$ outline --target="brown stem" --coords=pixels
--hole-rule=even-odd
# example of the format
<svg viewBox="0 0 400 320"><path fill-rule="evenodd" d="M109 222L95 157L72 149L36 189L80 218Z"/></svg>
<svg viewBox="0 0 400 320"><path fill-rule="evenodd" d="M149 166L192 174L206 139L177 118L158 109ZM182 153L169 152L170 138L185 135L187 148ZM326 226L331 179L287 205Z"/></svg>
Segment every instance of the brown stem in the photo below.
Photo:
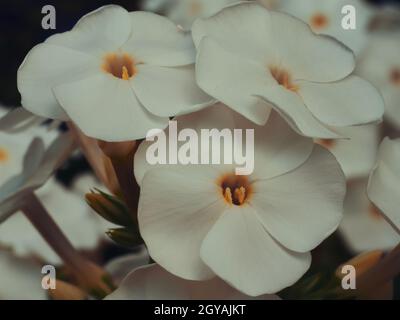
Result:
<svg viewBox="0 0 400 320"><path fill-rule="evenodd" d="M112 166L111 161L103 152L99 147L96 139L88 137L81 132L79 128L75 126L72 122L67 122L68 127L69 129L76 139L79 145L81 151L84 155L98 179L114 194L118 194L119 192L118 183L116 175Z"/></svg>
<svg viewBox="0 0 400 320"><path fill-rule="evenodd" d="M139 187L135 181L133 167L134 155L138 145L136 141L122 142L103 142L103 141L98 144L103 151L110 159L117 177L122 195L132 215L133 220L137 225L137 209L139 194Z"/></svg>
<svg viewBox="0 0 400 320"><path fill-rule="evenodd" d="M106 272L96 265L89 261L78 252L75 249L49 214L38 198L33 193L27 197L27 204L22 209L23 212L45 240L63 261L74 277L77 282L85 289L98 296L109 294L112 290L111 286L104 281L108 280Z"/></svg>

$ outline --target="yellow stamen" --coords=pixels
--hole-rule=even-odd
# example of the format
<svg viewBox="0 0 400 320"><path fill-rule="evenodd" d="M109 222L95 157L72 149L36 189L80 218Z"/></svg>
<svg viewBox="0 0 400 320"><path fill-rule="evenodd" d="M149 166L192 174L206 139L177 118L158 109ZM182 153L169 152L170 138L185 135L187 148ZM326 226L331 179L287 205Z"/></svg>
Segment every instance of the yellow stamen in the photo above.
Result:
<svg viewBox="0 0 400 320"><path fill-rule="evenodd" d="M132 56L126 53L109 53L104 56L103 64L101 66L102 70L122 80L127 80L135 76L137 72L136 67L136 62Z"/></svg>
<svg viewBox="0 0 400 320"><path fill-rule="evenodd" d="M224 191L224 197L226 201L230 204L234 203L233 202L232 197L232 193L230 188L228 186Z"/></svg>
<svg viewBox="0 0 400 320"><path fill-rule="evenodd" d="M286 70L282 68L274 66L269 66L269 70L272 76L277 82L278 84L291 91L296 92L300 89L299 88L292 80L291 74Z"/></svg>
<svg viewBox="0 0 400 320"><path fill-rule="evenodd" d="M125 80L129 80L130 76L129 78L129 73L127 68L125 67L127 66L123 66L122 69L122 79Z"/></svg>
<svg viewBox="0 0 400 320"><path fill-rule="evenodd" d="M222 196L227 203L231 205L240 206L245 205L250 199L253 192L253 189L248 177L246 176L237 175L233 173L228 173L221 176L217 179L217 184L220 188Z"/></svg>

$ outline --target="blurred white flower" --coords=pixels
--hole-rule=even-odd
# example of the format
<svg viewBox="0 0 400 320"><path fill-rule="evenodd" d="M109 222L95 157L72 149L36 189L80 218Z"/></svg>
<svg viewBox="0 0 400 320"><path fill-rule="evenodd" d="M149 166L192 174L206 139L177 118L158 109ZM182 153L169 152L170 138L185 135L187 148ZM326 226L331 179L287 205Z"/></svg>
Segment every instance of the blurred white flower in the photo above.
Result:
<svg viewBox="0 0 400 320"><path fill-rule="evenodd" d="M280 0L255 0L259 3L265 7L270 10L275 9Z"/></svg>
<svg viewBox="0 0 400 320"><path fill-rule="evenodd" d="M381 211L391 225L400 233L400 162L400 139L392 140L385 138L379 148L377 163L375 168L371 173L368 185L368 197Z"/></svg>
<svg viewBox="0 0 400 320"><path fill-rule="evenodd" d="M179 0L143 0L142 9L145 11L158 12L163 10L167 8L173 4L174 2L181 1Z"/></svg>
<svg viewBox="0 0 400 320"><path fill-rule="evenodd" d="M393 125L400 129L400 41L400 32L393 32L391 33L378 33L374 34L368 46L361 56L357 66L356 73L372 82L381 92L385 103L385 119Z"/></svg>
<svg viewBox="0 0 400 320"><path fill-rule="evenodd" d="M220 279L216 277L210 280L204 281L195 281L185 280L175 276L165 270L156 264L154 264L140 267L131 272L122 282L119 288L110 295L106 297L106 300L200 300L243 300L252 299L252 297L247 296L234 289ZM275 295L264 295L257 298L267 300L279 300L279 297Z"/></svg>
<svg viewBox="0 0 400 320"><path fill-rule="evenodd" d="M265 7L270 10L272 10L276 8L277 4L280 0L256 0L257 2L261 4Z"/></svg>
<svg viewBox="0 0 400 320"><path fill-rule="evenodd" d="M380 137L380 129L377 125L373 124L371 125L357 126L333 129L346 139L316 139L316 142L320 144L329 150L335 155L343 170L347 179L353 179L368 176L375 163Z"/></svg>
<svg viewBox="0 0 400 320"><path fill-rule="evenodd" d="M168 117L200 108L209 103L210 98L198 88L195 82L194 71L195 50L190 35L183 32L166 18L147 12L128 12L120 6L110 5L98 9L82 17L71 31L51 36L45 42L34 47L28 54L18 71L18 88L21 94L23 107L34 113L45 117L66 120L70 118L86 135L108 141L119 141L143 138L149 129L167 127Z"/></svg>
<svg viewBox="0 0 400 320"><path fill-rule="evenodd" d="M138 267L148 265L150 261L150 258L147 251L144 246L143 246L138 249L138 251L134 253L121 256L114 259L107 263L105 268L108 273L112 278L115 285L118 286L129 273Z"/></svg>
<svg viewBox="0 0 400 320"><path fill-rule="evenodd" d="M166 6L167 10L167 16L173 21L180 26L185 30L190 30L193 23L197 18L204 18L209 17L217 13L223 8L227 6L238 2L238 0L179 0L177 1L169 1L169 6Z"/></svg>
<svg viewBox="0 0 400 320"><path fill-rule="evenodd" d="M41 201L57 224L60 227L76 249L88 250L93 249L98 245L100 240L106 238L104 232L102 221L89 207L86 203L83 194L79 196L76 195L57 183L52 183L50 191L38 196ZM40 257L46 262L54 264L60 264L61 260L32 225L22 212L17 212L0 225L0 243L11 247L18 256L29 256L34 255Z"/></svg>
<svg viewBox="0 0 400 320"><path fill-rule="evenodd" d="M200 87L212 96L259 125L265 124L272 109L276 109L296 130L304 135L317 138L338 138L337 134L327 126L341 127L371 123L381 119L383 112L383 101L377 90L368 82L351 74L355 66L354 56L351 51L330 37L315 35L305 23L291 16L281 13L269 11L255 3L241 3L224 9L209 19L199 19L193 24L192 33L195 44L198 49L196 68L196 78Z"/></svg>
<svg viewBox="0 0 400 320"><path fill-rule="evenodd" d="M377 249L384 250L389 250L396 246L400 240L399 236L387 222L383 217L379 210L371 203L366 194L367 186L367 179L360 179L350 182L348 185L345 202L343 219L339 229L350 249L354 252L358 253Z"/></svg>
<svg viewBox="0 0 400 320"><path fill-rule="evenodd" d="M24 125L19 122L24 128L23 130L16 129L16 126L21 127L16 123L18 122L15 117L10 118L10 113L8 113L6 109L0 107L0 185L13 176L21 172L22 171L24 155L33 137L41 137L47 147L56 136L56 132L49 132L45 127L37 126L37 122L30 124L30 120ZM21 114L18 110L18 114L22 115L26 113L26 111ZM8 128L11 132L9 134ZM5 133L4 130L8 130Z"/></svg>
<svg viewBox="0 0 400 320"><path fill-rule="evenodd" d="M25 205L29 195L44 185L53 174L56 169L66 160L75 147L74 142L70 134L66 133L61 135L53 141L51 145L46 150L42 139L36 138L32 141L24 155L22 169L18 174L14 175L0 185L0 223L4 222L9 216L18 211Z"/></svg>
<svg viewBox="0 0 400 320"><path fill-rule="evenodd" d="M0 132L19 133L34 127L38 126L43 123L47 119L39 117L33 114L21 107L14 108L7 112L6 109L0 106Z"/></svg>
<svg viewBox="0 0 400 320"><path fill-rule="evenodd" d="M248 295L255 296L267 293L274 293L296 282L307 270L312 259L309 252L335 230L340 222L345 191L345 181L343 173L333 155L307 138L297 135L275 112L266 126L255 126L223 105L219 104L203 111L176 118L180 127L198 129L205 128L255 128L255 170L251 176L236 176L232 165L159 165L155 168L145 163L145 155L149 142L144 143L139 147L135 159L135 174L141 187L138 214L140 230L152 258L164 268L175 275L190 280L207 280L217 275L238 290Z"/></svg>
<svg viewBox="0 0 400 320"><path fill-rule="evenodd" d="M276 4L276 10L293 15L307 23L315 33L320 34L328 35L333 37L340 41L350 48L358 55L365 46L368 40L368 27L373 14L373 9L362 0L330 0L326 1L316 0L279 0ZM342 20L346 14L342 12L342 8L349 5L355 8L356 29L344 29L342 26Z"/></svg>
<svg viewBox="0 0 400 320"><path fill-rule="evenodd" d="M19 258L15 256L10 252L5 250L0 250L0 300L43 300L47 299L47 291L42 288L41 284L43 275L41 272L41 266L36 263L32 260Z"/></svg>

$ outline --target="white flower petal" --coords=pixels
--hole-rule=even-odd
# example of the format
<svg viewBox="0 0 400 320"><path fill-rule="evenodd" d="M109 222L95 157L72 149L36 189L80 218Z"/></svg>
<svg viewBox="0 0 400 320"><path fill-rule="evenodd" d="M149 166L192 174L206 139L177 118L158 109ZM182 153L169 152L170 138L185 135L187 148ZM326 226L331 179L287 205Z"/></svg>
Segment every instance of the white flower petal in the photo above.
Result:
<svg viewBox="0 0 400 320"><path fill-rule="evenodd" d="M196 67L196 78L199 85L203 90L215 98L219 100L234 110L257 124L262 125L267 121L271 108L259 98L252 96L254 92L260 91L275 83L267 71L267 67L252 61L238 58L223 48L214 40L207 37L202 40L199 46Z"/></svg>
<svg viewBox="0 0 400 320"><path fill-rule="evenodd" d="M307 24L291 16L277 12L271 12L272 28L274 32L274 37L273 42L279 53L280 64L289 70L295 80L300 79L319 82L329 82L342 79L350 74L355 69L355 58L352 51L334 39L323 36L318 36L313 33Z"/></svg>
<svg viewBox="0 0 400 320"><path fill-rule="evenodd" d="M371 124L369 125L346 127L334 127L335 131L346 139L328 140L318 140L315 141L325 147L332 152L340 164L345 174L347 179L353 179L368 176L375 163L380 136L380 130L379 125Z"/></svg>
<svg viewBox="0 0 400 320"><path fill-rule="evenodd" d="M299 94L303 99L306 105L319 120L328 125L335 126L345 126L366 124L378 121L382 118L384 110L384 103L382 98L378 91L368 82L356 76L350 76L343 80L333 83L326 84L320 83L314 83L303 81L298 82L300 87Z"/></svg>
<svg viewBox="0 0 400 320"><path fill-rule="evenodd" d="M358 253L370 251L378 249L383 250L389 250L393 248L399 243L400 239L398 234L376 210L367 197L366 193L367 187L367 179L361 179L356 181L352 181L349 184L344 207L344 216L339 228L341 234L351 250Z"/></svg>
<svg viewBox="0 0 400 320"><path fill-rule="evenodd" d="M285 89L281 86L272 86L255 93L255 95L263 99L273 107L290 124L293 129L304 136L331 139L339 138L338 134L328 128L317 119L313 115L304 104L303 100L295 93Z"/></svg>
<svg viewBox="0 0 400 320"><path fill-rule="evenodd" d="M233 117L233 113L229 108L219 103L211 107L206 108L197 112L176 117L173 121L177 121L177 130L178 134L182 129L189 128L195 130L200 137L201 129L214 129L235 128L235 123ZM147 149L155 142L151 141L143 141L139 146L139 147L135 154L134 165L134 172L137 183L140 185L146 172L151 169L159 167L176 166L173 164L166 165L162 164L150 164L146 158ZM169 155L169 143L170 139L177 142L177 148L187 142L178 141L174 136L170 138L169 131L170 127L164 130L167 143L166 148L166 154ZM197 154L201 155L201 148Z"/></svg>
<svg viewBox="0 0 400 320"><path fill-rule="evenodd" d="M98 56L110 51L113 51L122 46L127 40L131 32L131 22L129 14L124 8L116 5L106 5L95 10L87 14L81 18L71 31L54 35L48 38L46 42L54 45L66 47Z"/></svg>
<svg viewBox="0 0 400 320"><path fill-rule="evenodd" d="M255 139L254 143L256 147L254 154L254 164L255 168L253 176L259 179L265 179L286 173L296 168L305 162L311 154L314 145L312 139L304 137L296 133L277 112L272 112L265 126L260 126L255 125L238 114L232 112L235 119L235 128L245 129L249 128L254 130Z"/></svg>
<svg viewBox="0 0 400 320"><path fill-rule="evenodd" d="M141 266L148 265L150 260L147 250L143 247L141 247L138 252L121 256L110 261L105 267L105 269L112 278L115 285L119 286L126 276L134 269Z"/></svg>
<svg viewBox="0 0 400 320"><path fill-rule="evenodd" d="M313 0L305 0L301 1L293 0L280 0L276 2L276 10L290 14L301 19L310 25L315 33L329 35L342 42L350 48L358 55L365 45L368 39L368 26L371 20L371 16L373 12L372 7L364 1L332 0L327 1ZM342 20L345 15L341 13L342 8L347 5L351 5L355 7L356 17L356 28L344 30L342 26ZM312 21L314 17L323 16L326 20L324 25L315 26Z"/></svg>
<svg viewBox="0 0 400 320"><path fill-rule="evenodd" d="M64 120L68 120L68 117L55 98L51 89L58 85L74 80L81 79L101 69L90 56L71 49L44 43L36 46L29 52L24 61L19 68L17 78L18 89L22 97L22 104L24 108L38 115L48 118Z"/></svg>
<svg viewBox="0 0 400 320"><path fill-rule="evenodd" d="M400 50L400 44L398 40L400 36L400 32L398 31L383 33L381 32L371 36L370 42L368 46L361 56L357 65L356 74L372 82L380 91L383 97L385 104L385 119L397 128L400 127L400 88L399 84L394 83L392 77L391 79L392 72L399 68L400 64L400 56L397 54Z"/></svg>
<svg viewBox="0 0 400 320"><path fill-rule="evenodd" d="M400 176L400 140L391 140L386 137L380 146L377 167L372 171L367 190L369 199L380 209L387 219L389 223L391 223L395 230L400 233L400 216L399 209L400 205L399 201L400 197L400 190L399 186Z"/></svg>
<svg viewBox="0 0 400 320"><path fill-rule="evenodd" d="M138 98L148 111L156 115L162 117L174 116L180 113L189 113L211 104L214 100L203 92L196 84L194 70L193 66L178 68L170 68L146 65L138 66L138 74L130 81Z"/></svg>
<svg viewBox="0 0 400 320"><path fill-rule="evenodd" d="M117 141L134 140L142 138L146 136L148 130L155 128L164 129L167 125L168 119L155 116L149 113L140 103L137 99L130 85L129 81L118 79L109 74L99 73L91 77L59 86L54 89L55 94L58 100L71 118L86 135L107 141Z"/></svg>
<svg viewBox="0 0 400 320"><path fill-rule="evenodd" d="M67 159L71 155L73 151L76 147L74 137L68 132L59 135L46 150L41 160L40 165L34 165L30 164L29 175L32 174L27 181L27 186L35 188L41 187L53 174ZM28 179L27 168L25 164L32 161L32 156L31 158L27 152L26 158L24 162L24 174Z"/></svg>
<svg viewBox="0 0 400 320"><path fill-rule="evenodd" d="M232 208L224 213L204 239L201 249L201 259L220 277L238 290L250 296L256 296L267 293L275 293L295 283L309 268L311 261L310 253L301 254L288 251L275 242L263 227L251 206L239 208Z"/></svg>
<svg viewBox="0 0 400 320"><path fill-rule="evenodd" d="M137 60L151 65L166 66L181 66L193 64L195 60L195 48L190 34L183 31L168 19L164 17L148 12L131 12L130 16L132 27L132 31L130 36L126 43L122 46L122 50L132 53Z"/></svg>
<svg viewBox="0 0 400 320"><path fill-rule="evenodd" d="M35 126L40 124L46 120L45 118L39 117L35 115L21 107L18 107L13 109L3 116L2 115L2 109L0 106L0 131L4 131L8 133L20 133L25 131Z"/></svg>
<svg viewBox="0 0 400 320"><path fill-rule="evenodd" d="M138 268L129 274L124 280L119 288L106 298L106 300L187 300L193 299L196 300L234 300L249 299L250 297L242 294L228 285L217 277L207 281L190 281L179 278L169 273L156 264L151 265ZM279 297L272 295L265 295L258 298L269 300L279 300Z"/></svg>
<svg viewBox="0 0 400 320"><path fill-rule="evenodd" d="M270 234L285 247L297 252L306 252L312 250L337 229L342 217L343 205L346 188L344 176L337 161L331 153L319 146L315 146L312 155L303 165L291 172L273 179L257 181L253 184L254 192L250 200L251 206L255 208L257 215Z"/></svg>
<svg viewBox="0 0 400 320"><path fill-rule="evenodd" d="M224 209L224 202L217 183L213 179L219 176L210 168L202 169L198 166L178 166L167 169L153 169L148 171L142 182L138 213L139 224L142 236L148 248L150 256L165 269L174 274L186 279L197 280L204 280L212 277L214 273L200 260L200 247L204 238ZM188 176L191 179L188 183Z"/></svg>
<svg viewBox="0 0 400 320"><path fill-rule="evenodd" d="M230 6L224 9L215 15L207 19L197 19L194 23L192 29L192 34L196 47L199 49L201 41L205 37L210 37L227 51L246 59L254 60L258 62L268 62L268 60L275 51L271 45L272 41L272 35L270 31L270 13L266 9L259 5L252 3L246 3L242 2L235 5ZM231 67L236 67L234 63Z"/></svg>
<svg viewBox="0 0 400 320"><path fill-rule="evenodd" d="M187 0L183 1L177 0L168 0L168 6L166 6L166 14L170 19L176 23L185 30L190 30L193 24L198 18L202 18L209 17L217 13L223 8L227 6L238 2L238 0Z"/></svg>

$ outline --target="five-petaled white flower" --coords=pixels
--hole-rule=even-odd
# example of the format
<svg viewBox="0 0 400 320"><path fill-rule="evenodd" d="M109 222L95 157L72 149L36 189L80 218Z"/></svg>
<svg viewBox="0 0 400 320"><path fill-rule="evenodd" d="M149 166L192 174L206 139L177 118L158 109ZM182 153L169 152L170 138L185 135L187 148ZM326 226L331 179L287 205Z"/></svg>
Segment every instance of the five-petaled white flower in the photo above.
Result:
<svg viewBox="0 0 400 320"><path fill-rule="evenodd" d="M400 214L399 210L400 206L400 139L392 140L385 138L379 147L378 158L376 166L371 173L368 185L368 197L381 211L388 221L394 227L396 231L400 233Z"/></svg>
<svg viewBox="0 0 400 320"><path fill-rule="evenodd" d="M336 229L341 219L345 185L344 175L333 155L319 145L314 145L312 140L296 134L275 111L266 126L255 126L255 170L250 176L236 175L233 165L149 165L145 159L147 149L151 144L147 142L141 144L135 156L135 175L141 188L138 212L140 231L152 258L165 269L182 278L193 280L207 280L217 275L238 290L248 295L255 296L267 293L274 293L296 282L310 266L311 256L309 252ZM218 128L254 128L254 124L220 103L205 110L177 118L179 128Z"/></svg>
<svg viewBox="0 0 400 320"><path fill-rule="evenodd" d="M397 128L400 128L400 46L400 32L393 32L391 33L378 33L372 36L371 40L366 49L360 57L360 60L357 66L356 73L372 82L381 92L385 103L385 119Z"/></svg>
<svg viewBox="0 0 400 320"><path fill-rule="evenodd" d="M340 232L350 249L354 252L359 253L378 249L383 250L389 250L396 246L399 242L399 236L383 217L379 209L371 203L366 194L368 179L363 178L349 182L345 201L343 219L339 227Z"/></svg>
<svg viewBox="0 0 400 320"><path fill-rule="evenodd" d="M210 98L198 88L195 82L193 61L196 54L190 36L182 31L166 18L147 12L128 12L120 6L109 5L98 9L84 16L71 31L51 36L43 43L38 45L31 50L20 67L18 73L18 88L22 97L22 105L30 111L44 117L74 121L86 135L108 141L116 141L131 140L145 137L148 130L154 128L165 128L168 123L168 117L198 109L209 103Z"/></svg>
<svg viewBox="0 0 400 320"><path fill-rule="evenodd" d="M196 66L196 78L200 87L212 96L259 125L265 124L272 109L277 110L296 130L304 135L317 138L337 138L338 134L329 129L328 125L340 127L371 123L381 119L383 112L383 101L377 90L368 82L351 74L355 66L354 55L349 49L330 37L314 34L307 24L291 16L281 13L269 11L256 3L241 3L226 8L209 19L197 19L192 28L193 39L198 50Z"/></svg>
<svg viewBox="0 0 400 320"><path fill-rule="evenodd" d="M278 0L274 9L290 14L302 20L307 23L315 33L327 35L331 36L342 42L351 49L358 55L366 45L368 41L368 29L373 13L373 9L362 0L330 0L326 1L316 0ZM346 26L351 22L355 22L355 28ZM349 8L351 5L355 10Z"/></svg>

